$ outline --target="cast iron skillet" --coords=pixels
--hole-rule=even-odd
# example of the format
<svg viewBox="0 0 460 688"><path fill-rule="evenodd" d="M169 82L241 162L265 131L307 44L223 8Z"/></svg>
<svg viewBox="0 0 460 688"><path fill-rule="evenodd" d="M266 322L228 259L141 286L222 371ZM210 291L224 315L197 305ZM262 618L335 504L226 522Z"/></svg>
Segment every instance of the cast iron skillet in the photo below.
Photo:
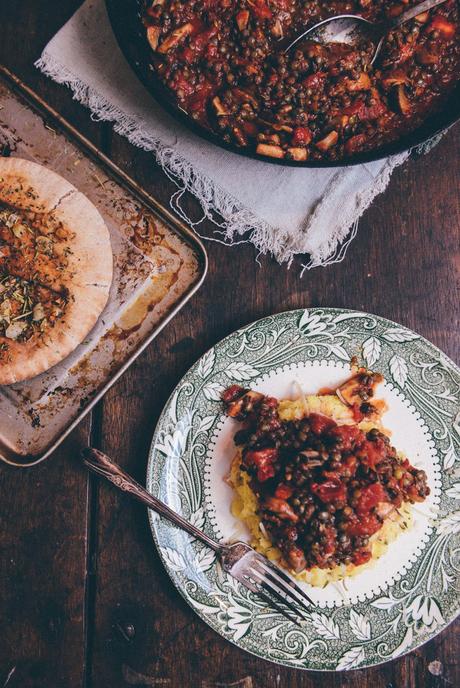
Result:
<svg viewBox="0 0 460 688"><path fill-rule="evenodd" d="M106 0L107 9L116 38L127 60L141 81L155 98L168 112L201 137L225 149L246 157L286 166L301 167L334 167L375 161L391 155L407 151L425 142L460 119L460 80L456 85L440 111L428 117L420 127L394 142L379 147L370 151L336 161L310 161L298 162L261 156L249 150L225 142L218 136L196 122L176 104L167 90L149 67L149 58L151 53L139 15L142 0Z"/></svg>

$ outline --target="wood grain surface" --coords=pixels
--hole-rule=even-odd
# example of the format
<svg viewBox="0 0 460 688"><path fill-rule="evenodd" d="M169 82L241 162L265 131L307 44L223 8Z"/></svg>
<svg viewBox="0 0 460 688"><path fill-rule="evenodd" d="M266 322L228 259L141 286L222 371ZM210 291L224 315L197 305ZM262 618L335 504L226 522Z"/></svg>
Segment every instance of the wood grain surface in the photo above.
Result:
<svg viewBox="0 0 460 688"><path fill-rule="evenodd" d="M0 688L125 688L135 686L159 686L163 688L336 688L452 688L460 684L458 622L420 649L396 661L375 668L342 674L303 672L275 666L237 649L208 628L185 604L166 576L153 546L144 509L86 474L79 462L79 449L90 441L118 461L139 480L144 482L148 448L155 423L171 390L185 371L206 349L234 329L257 318L289 308L323 305L362 309L397 321L423 334L455 360L459 358L458 318L460 147L460 126L455 126L429 155L410 161L396 171L386 192L377 199L361 221L359 232L343 263L307 272L301 280L297 265L288 269L264 257L258 267L254 250L249 244L231 248L209 242L210 271L202 289L144 353L50 460L24 472L0 466ZM70 92L41 76L32 65L44 46L79 5L79 0L1 0L0 5L0 61L13 70L118 163L166 203L174 189L149 154L136 149L112 132L108 125L91 121L87 110L73 101ZM197 211L193 199L186 199L190 212Z"/></svg>

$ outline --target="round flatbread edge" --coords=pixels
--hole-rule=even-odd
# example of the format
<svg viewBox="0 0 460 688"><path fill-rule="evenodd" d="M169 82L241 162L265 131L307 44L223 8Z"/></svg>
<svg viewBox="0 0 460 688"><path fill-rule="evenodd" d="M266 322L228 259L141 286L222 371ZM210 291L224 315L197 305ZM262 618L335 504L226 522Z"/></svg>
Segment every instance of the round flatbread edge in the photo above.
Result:
<svg viewBox="0 0 460 688"><path fill-rule="evenodd" d="M16 158L0 158L0 200L19 209L28 209L38 213L52 213L53 217L72 231L72 251L67 281L63 280L69 295L64 315L40 338L36 335L26 342L20 342L0 337L0 343L8 343L9 360L0 364L0 384L10 384L34 377L61 361L79 345L95 325L108 300L113 274L113 257L108 229L100 213L88 198L58 174L36 163Z"/></svg>
<svg viewBox="0 0 460 688"><path fill-rule="evenodd" d="M40 213L46 213L55 208L66 195L78 191L75 187L58 174L39 164L28 160L12 157L6 158L0 157L0 200L20 209L27 209Z"/></svg>

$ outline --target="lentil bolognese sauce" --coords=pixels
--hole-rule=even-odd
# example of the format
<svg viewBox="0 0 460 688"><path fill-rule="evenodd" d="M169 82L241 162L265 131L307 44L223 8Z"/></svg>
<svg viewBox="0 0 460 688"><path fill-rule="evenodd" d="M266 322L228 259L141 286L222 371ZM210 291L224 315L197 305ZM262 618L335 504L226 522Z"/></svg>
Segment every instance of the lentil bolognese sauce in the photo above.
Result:
<svg viewBox="0 0 460 688"><path fill-rule="evenodd" d="M460 61L459 12L457 0L451 0L429 12L425 12L388 34L376 64L369 66L374 47L368 41L352 46L337 43L326 45L306 40L284 55L279 42L294 38L309 26L322 19L342 13L358 13L374 22L398 15L416 0L356 0L328 2L321 0L145 0L142 15L148 41L152 50L151 67L170 92L177 105L191 117L229 143L275 158L298 161L327 159L339 160L395 140L416 127L437 107L457 80Z"/></svg>
<svg viewBox="0 0 460 688"><path fill-rule="evenodd" d="M335 400L339 406L347 406L351 412L345 424L339 424L330 417L317 413L286 414L286 407L295 402L282 401L235 385L228 388L222 396L227 415L243 423L233 439L239 448L235 469L245 475L251 489L257 499L257 516L272 544L280 550L284 564L297 573L315 568L332 570L342 564L360 566L372 558L372 537L407 503L422 502L430 492L425 472L412 466L408 459L399 456L389 439L379 428L378 417L382 409L374 398L374 388L382 377L360 368L336 393ZM332 395L328 392L319 408L331 407ZM321 402L321 397L305 397L314 401Z"/></svg>

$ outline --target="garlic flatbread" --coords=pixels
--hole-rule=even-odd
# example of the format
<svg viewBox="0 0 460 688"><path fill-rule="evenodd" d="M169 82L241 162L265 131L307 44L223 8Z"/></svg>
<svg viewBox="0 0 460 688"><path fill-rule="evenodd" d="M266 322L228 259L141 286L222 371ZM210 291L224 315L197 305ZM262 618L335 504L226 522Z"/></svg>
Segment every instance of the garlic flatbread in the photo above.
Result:
<svg viewBox="0 0 460 688"><path fill-rule="evenodd" d="M112 279L112 253L108 229L98 211L88 199L59 175L33 162L14 158L0 158L0 384L9 384L35 376L59 362L75 349L93 327L106 304Z"/></svg>

